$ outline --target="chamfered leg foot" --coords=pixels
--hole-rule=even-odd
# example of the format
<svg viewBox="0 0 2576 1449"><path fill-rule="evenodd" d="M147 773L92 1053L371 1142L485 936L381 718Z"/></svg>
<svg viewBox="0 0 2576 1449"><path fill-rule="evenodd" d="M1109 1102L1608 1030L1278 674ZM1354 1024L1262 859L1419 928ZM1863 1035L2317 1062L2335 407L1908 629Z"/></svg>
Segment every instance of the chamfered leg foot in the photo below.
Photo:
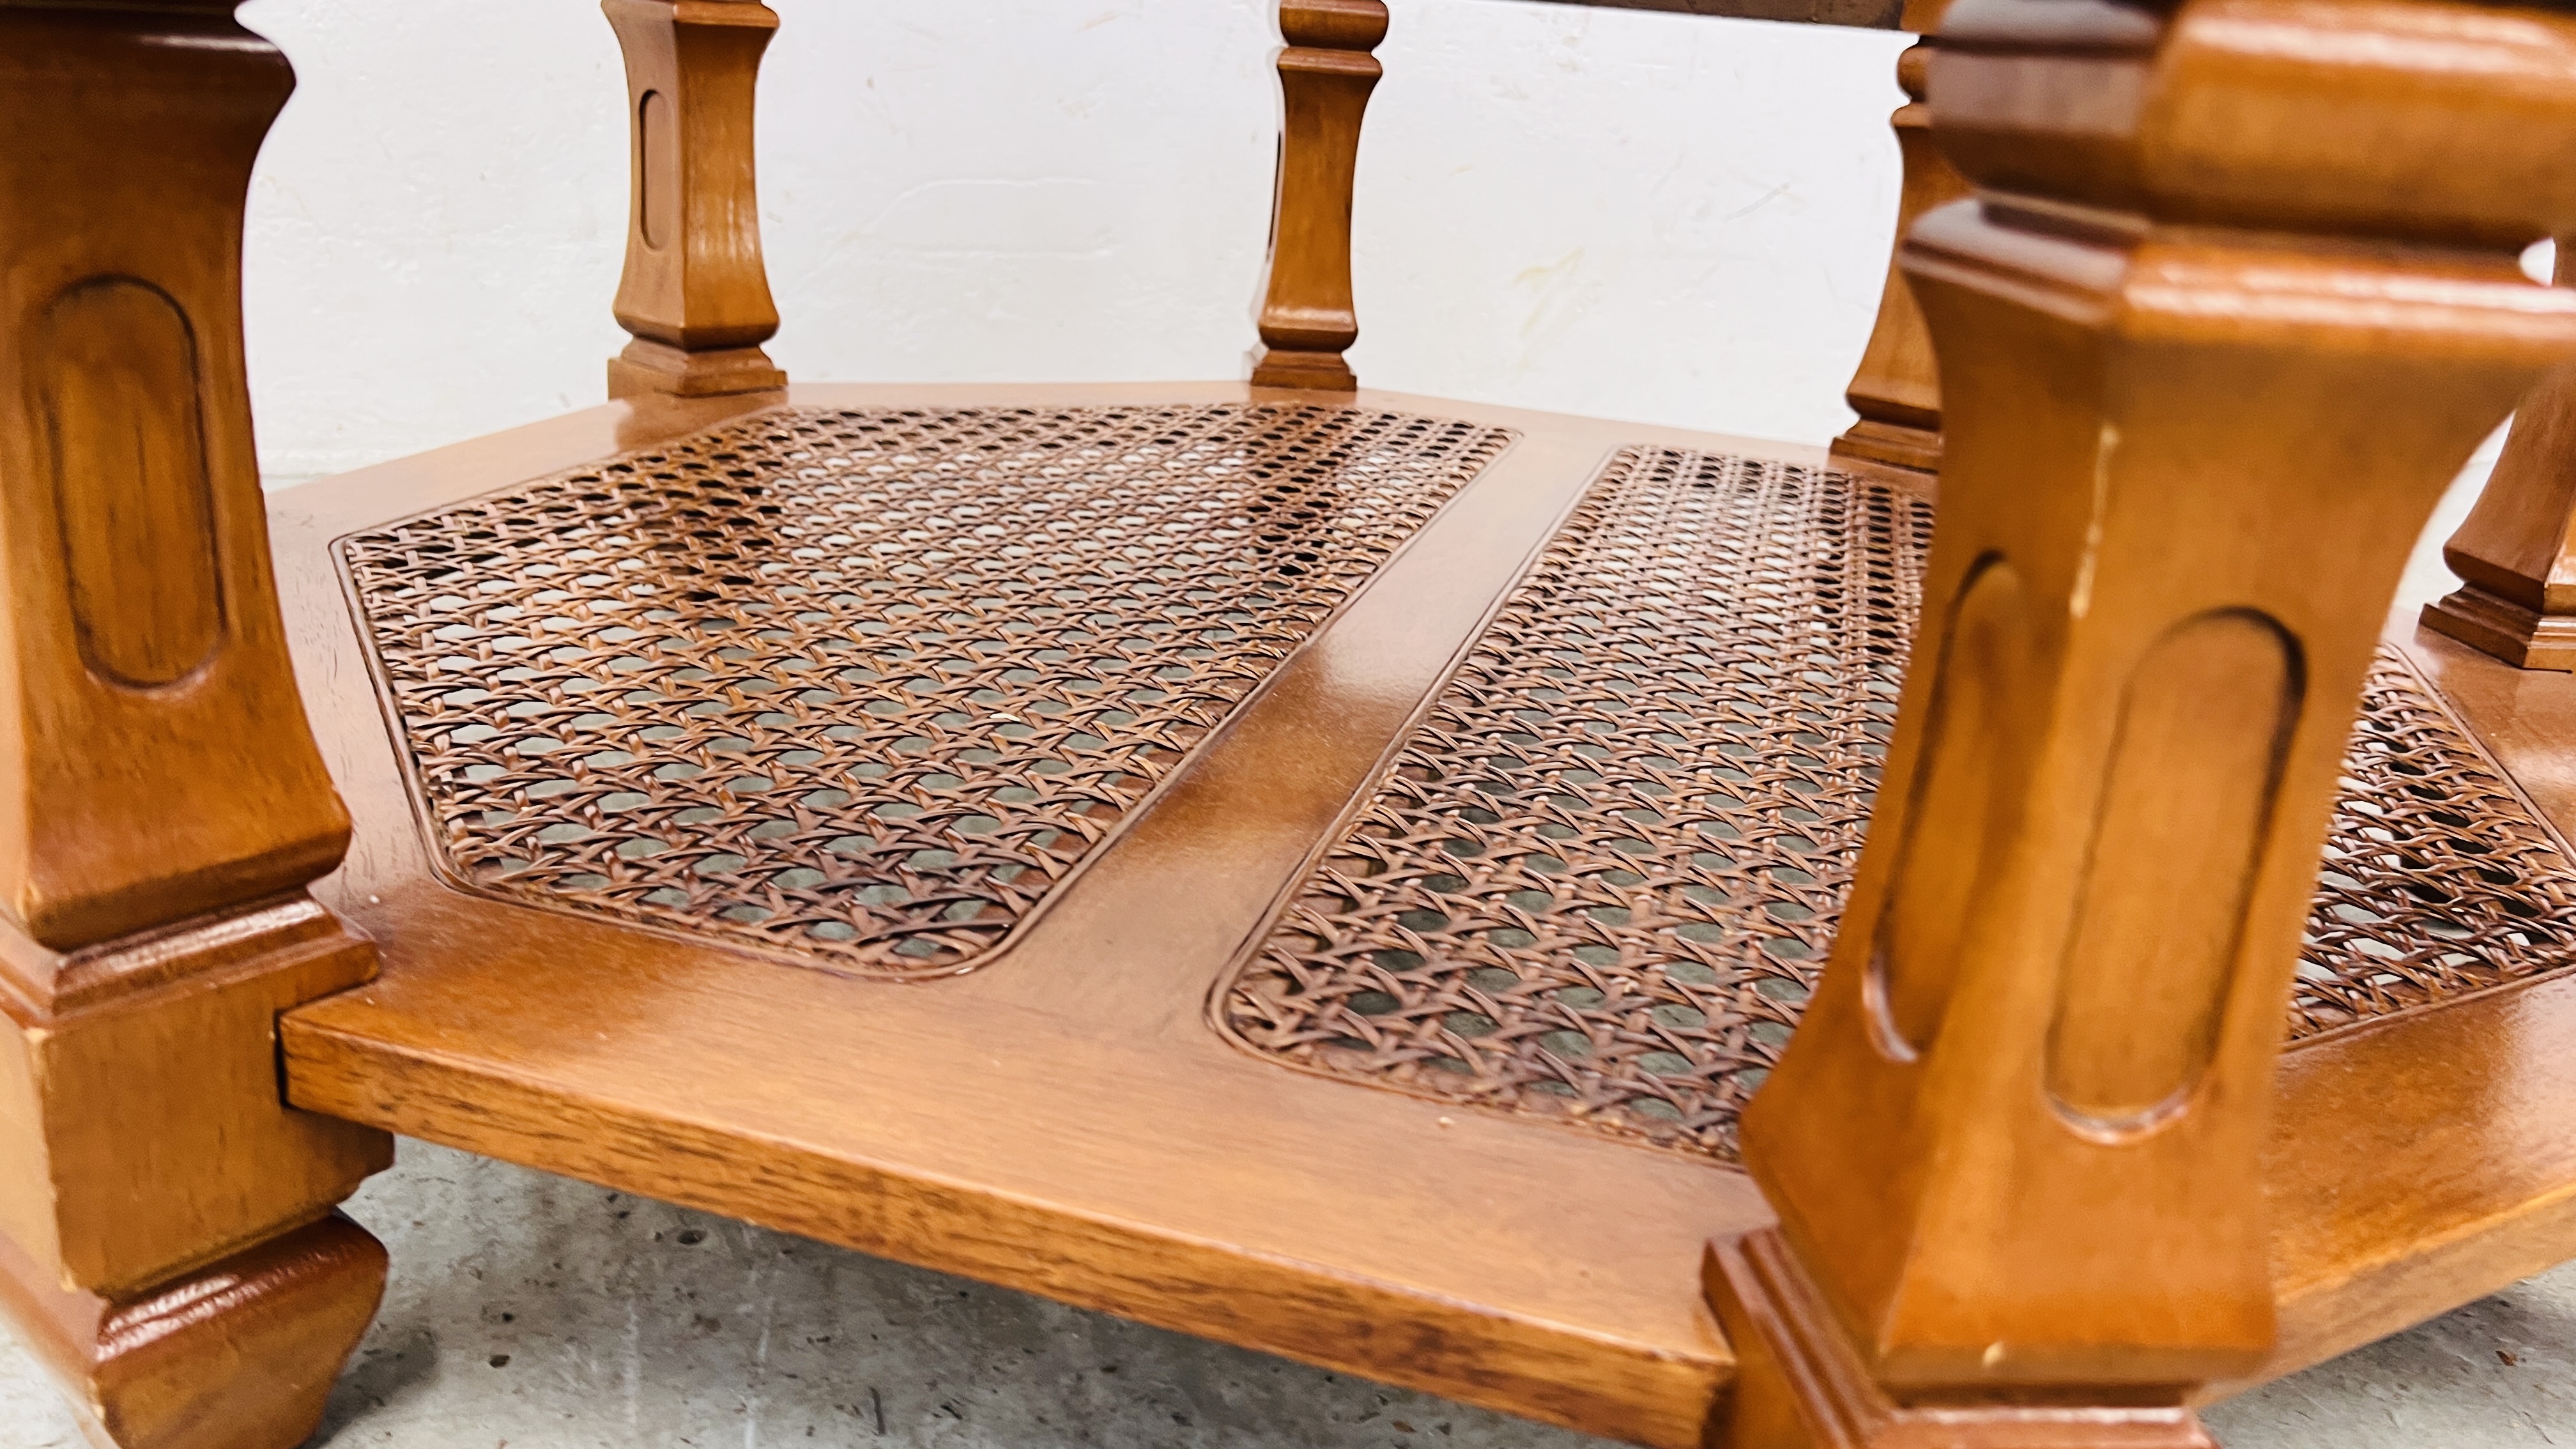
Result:
<svg viewBox="0 0 2576 1449"><path fill-rule="evenodd" d="M1776 1228L1711 1241L1703 1258L1703 1287L1739 1361L1731 1405L1710 1422L1707 1449L2219 1449L2189 1408L2128 1387L2103 1393L2104 1402L2085 1402L2080 1391L2054 1402L1969 1400L1900 1404L1873 1378L1861 1354Z"/></svg>
<svg viewBox="0 0 2576 1449"><path fill-rule="evenodd" d="M330 1390L378 1308L387 1276L387 1252L373 1236L337 1212L251 1248L115 1302L60 1287L16 1244L0 1236L0 1296L20 1334L60 1384L93 1443L103 1449L296 1449L318 1428Z"/></svg>

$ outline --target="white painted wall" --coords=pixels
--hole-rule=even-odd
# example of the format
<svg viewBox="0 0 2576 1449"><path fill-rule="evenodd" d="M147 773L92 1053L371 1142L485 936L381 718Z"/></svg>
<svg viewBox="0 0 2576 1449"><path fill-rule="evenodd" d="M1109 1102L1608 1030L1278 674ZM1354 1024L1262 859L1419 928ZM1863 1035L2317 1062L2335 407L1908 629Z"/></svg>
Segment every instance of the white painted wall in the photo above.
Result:
<svg viewBox="0 0 2576 1449"><path fill-rule="evenodd" d="M1370 385L1821 443L1849 419L1839 400L1876 305L1895 207L1892 69L1903 35L1499 0L1392 0L1394 23L1363 147L1356 281L1364 332L1352 361ZM759 120L764 229L784 324L771 355L808 380L1112 380L1241 376L1266 225L1277 107L1268 0L772 0L785 22L764 73ZM608 316L626 215L623 87L611 32L586 0L249 0L242 16L290 53L302 85L269 141L253 188L246 279L251 370L266 471L288 477L341 470L598 401L604 359L625 340Z"/></svg>

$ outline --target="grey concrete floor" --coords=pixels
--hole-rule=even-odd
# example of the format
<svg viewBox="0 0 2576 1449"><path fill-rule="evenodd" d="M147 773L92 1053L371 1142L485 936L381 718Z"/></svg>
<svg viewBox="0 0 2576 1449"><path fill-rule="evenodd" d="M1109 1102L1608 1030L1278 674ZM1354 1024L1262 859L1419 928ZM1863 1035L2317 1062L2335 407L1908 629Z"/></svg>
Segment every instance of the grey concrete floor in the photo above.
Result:
<svg viewBox="0 0 2576 1449"><path fill-rule="evenodd" d="M368 1184L348 1209L391 1247L395 1266L383 1311L333 1398L317 1444L347 1449L606 1449L825 1446L901 1449L1258 1446L1263 1449L1582 1449L1602 1441L992 1288L416 1142L404 1142L398 1167ZM2207 1420L2230 1449L2576 1446L2576 1265L2569 1265L2411 1331L2212 1409ZM0 1447L81 1449L82 1437L31 1359L0 1336Z"/></svg>

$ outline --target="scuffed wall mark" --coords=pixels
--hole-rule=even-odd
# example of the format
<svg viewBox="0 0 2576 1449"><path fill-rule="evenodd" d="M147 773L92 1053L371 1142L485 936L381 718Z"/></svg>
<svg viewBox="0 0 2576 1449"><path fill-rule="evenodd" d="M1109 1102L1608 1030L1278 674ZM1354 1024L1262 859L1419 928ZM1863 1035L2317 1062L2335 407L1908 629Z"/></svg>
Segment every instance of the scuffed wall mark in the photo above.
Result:
<svg viewBox="0 0 2576 1449"><path fill-rule="evenodd" d="M1523 319L1519 332L1521 346L1512 370L1514 376L1527 376L1548 352L1552 343L1563 336L1600 301L1600 284L1584 275L1585 250L1578 246L1555 262L1525 269L1513 278L1514 288L1525 292Z"/></svg>
<svg viewBox="0 0 2576 1449"><path fill-rule="evenodd" d="M1731 222L1743 218L1764 207L1774 200L1791 191L1792 183L1784 182L1775 186L1754 201L1724 216L1722 220Z"/></svg>

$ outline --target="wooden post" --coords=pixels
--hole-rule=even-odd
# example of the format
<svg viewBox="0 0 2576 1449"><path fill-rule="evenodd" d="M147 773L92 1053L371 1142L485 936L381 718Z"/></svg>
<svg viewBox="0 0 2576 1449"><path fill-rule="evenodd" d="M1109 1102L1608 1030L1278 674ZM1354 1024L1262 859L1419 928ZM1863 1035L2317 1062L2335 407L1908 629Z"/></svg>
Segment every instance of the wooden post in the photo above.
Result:
<svg viewBox="0 0 2576 1449"><path fill-rule="evenodd" d="M625 268L614 311L634 340L608 366L612 398L656 393L698 397L784 388L787 379L758 345L774 335L780 322L767 283L759 233L754 150L754 107L758 65L779 20L760 0L603 0L603 8L619 38L626 66L632 139L630 218Z"/></svg>
<svg viewBox="0 0 2576 1449"><path fill-rule="evenodd" d="M2576 365L2555 370L2523 400L2495 468L2466 520L2444 547L2445 562L2463 580L2462 587L2423 609L2421 624L2521 668L2576 671ZM2555 281L2559 287L2576 287L2576 237L2558 246Z"/></svg>
<svg viewBox="0 0 2576 1449"><path fill-rule="evenodd" d="M1741 1361L1734 1445L2206 1445L2184 1402L2195 1385L2250 1372L2275 1338L2259 1160L2288 995L2336 779L2381 621L2415 536L2456 469L2540 372L2576 353L2576 294L2529 284L2515 262L2524 241L2576 221L2576 181L2561 161L2576 131L2576 19L2438 0L2188 0L2166 11L2095 0L1957 0L1931 67L1933 128L1979 193L1918 223L1902 262L1931 327L1946 395L1941 514L1915 650L1873 823L1827 973L1787 1056L1744 1116L1743 1151L1781 1226L1712 1246L1707 1286Z"/></svg>
<svg viewBox="0 0 2576 1449"><path fill-rule="evenodd" d="M1831 444L1832 456L1921 472L1937 472L1940 460L1941 409L1938 371L1922 313L1900 267L1897 249L1920 216L1967 195L1969 186L1932 141L1925 77L1938 44L1936 35L1951 0L1907 0L1902 27L1925 37L1900 56L1897 79L1910 101L1891 117L1904 169L1895 239L1877 320L1845 399L1861 417Z"/></svg>
<svg viewBox="0 0 2576 1449"><path fill-rule="evenodd" d="M1285 46L1277 60L1285 105L1265 302L1258 322L1263 348L1256 354L1251 381L1258 386L1350 391L1358 384L1341 355L1358 337L1350 267L1353 197L1360 130L1367 101L1383 69L1370 53L1386 34L1389 14L1381 0L1282 0L1279 13Z"/></svg>
<svg viewBox="0 0 2576 1449"><path fill-rule="evenodd" d="M349 826L306 726L275 597L244 376L238 296L243 209L252 160L293 82L283 57L233 21L231 0L58 8L0 2L0 570L0 1214L0 1299L100 1433L125 1449L292 1445L312 1431L331 1381L371 1315L385 1275L383 1250L332 1208L391 1155L384 1134L285 1108L276 1072L278 1012L373 976L373 948L302 892L344 852Z"/></svg>

